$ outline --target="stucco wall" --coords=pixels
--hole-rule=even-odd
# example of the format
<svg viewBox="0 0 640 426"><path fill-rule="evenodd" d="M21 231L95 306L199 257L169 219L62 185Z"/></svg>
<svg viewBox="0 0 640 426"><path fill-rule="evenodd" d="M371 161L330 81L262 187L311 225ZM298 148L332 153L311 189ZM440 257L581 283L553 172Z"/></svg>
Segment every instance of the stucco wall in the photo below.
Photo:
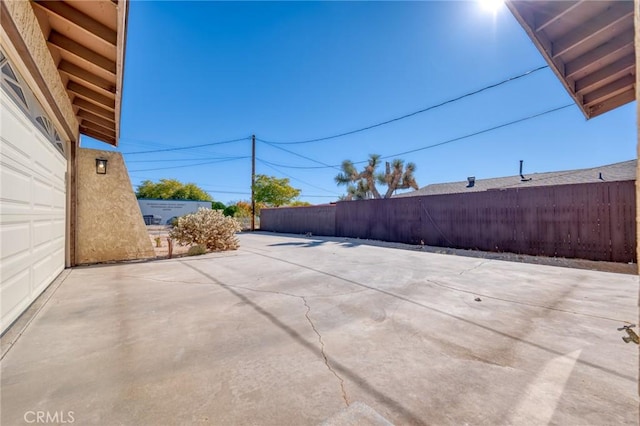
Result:
<svg viewBox="0 0 640 426"><path fill-rule="evenodd" d="M87 149L79 149L77 159L77 217L76 264L82 264L121 260L141 259L154 257L154 252L121 154L116 152ZM108 159L107 174L101 175L96 173L96 158Z"/></svg>

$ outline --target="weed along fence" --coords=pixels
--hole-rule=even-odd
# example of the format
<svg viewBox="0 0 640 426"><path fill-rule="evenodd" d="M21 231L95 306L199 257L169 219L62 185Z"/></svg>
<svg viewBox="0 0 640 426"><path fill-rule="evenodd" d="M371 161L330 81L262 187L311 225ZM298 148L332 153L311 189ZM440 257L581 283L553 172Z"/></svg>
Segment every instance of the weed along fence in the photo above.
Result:
<svg viewBox="0 0 640 426"><path fill-rule="evenodd" d="M265 209L261 213L261 229L267 231L347 237L477 250L619 262L636 262L635 181L623 181L511 189L469 193L397 198L393 199L340 202L329 206Z"/></svg>

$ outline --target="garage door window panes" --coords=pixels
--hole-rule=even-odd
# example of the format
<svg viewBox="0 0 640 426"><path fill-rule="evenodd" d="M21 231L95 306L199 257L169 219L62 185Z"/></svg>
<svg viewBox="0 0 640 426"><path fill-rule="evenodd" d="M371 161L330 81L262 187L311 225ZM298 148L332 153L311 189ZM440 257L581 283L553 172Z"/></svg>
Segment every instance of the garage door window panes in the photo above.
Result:
<svg viewBox="0 0 640 426"><path fill-rule="evenodd" d="M11 67L6 61L3 57L2 74L2 79L3 87L12 99L26 112L28 112L28 108L27 101L16 76Z"/></svg>
<svg viewBox="0 0 640 426"><path fill-rule="evenodd" d="M65 158L64 145L57 131L39 103L22 79L9 62L5 54L0 51L1 85L2 89L20 108L31 121L36 124L37 128Z"/></svg>

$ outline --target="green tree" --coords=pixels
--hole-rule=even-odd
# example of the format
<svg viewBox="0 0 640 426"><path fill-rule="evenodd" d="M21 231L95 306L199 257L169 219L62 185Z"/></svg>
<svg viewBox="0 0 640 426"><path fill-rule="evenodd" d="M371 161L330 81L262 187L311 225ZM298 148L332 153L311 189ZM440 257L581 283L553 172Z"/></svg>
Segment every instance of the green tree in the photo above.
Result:
<svg viewBox="0 0 640 426"><path fill-rule="evenodd" d="M296 207L307 206L312 206L311 202L310 204L309 202L296 200L288 204L288 206Z"/></svg>
<svg viewBox="0 0 640 426"><path fill-rule="evenodd" d="M406 168L403 160L395 159L392 163L386 162L385 173L377 173L376 170L380 162L380 156L376 154L371 154L367 164L363 170L359 172L351 160L342 161L342 172L338 174L335 178L337 185L347 185L347 195L341 198L345 200L377 198L390 198L397 189L405 189L412 188L416 190L420 189L414 177L416 167L414 163L407 163ZM377 188L376 183L387 186L384 196L380 194Z"/></svg>
<svg viewBox="0 0 640 426"><path fill-rule="evenodd" d="M187 200L208 201L212 201L212 197L205 191L192 183L184 184L174 179L161 179L156 184L150 180L145 180L137 187L136 198L166 199Z"/></svg>
<svg viewBox="0 0 640 426"><path fill-rule="evenodd" d="M238 207L234 204L233 204L226 207L223 212L224 215L230 217L235 217L237 212L238 212Z"/></svg>
<svg viewBox="0 0 640 426"><path fill-rule="evenodd" d="M212 204L212 210L223 210L223 212L226 208L225 204L221 202L217 201L213 201Z"/></svg>
<svg viewBox="0 0 640 426"><path fill-rule="evenodd" d="M275 178L277 177L259 174L256 177L254 188L254 195L256 204L261 203L267 206L274 207L282 206L290 203L300 195L301 191L291 186L288 178Z"/></svg>

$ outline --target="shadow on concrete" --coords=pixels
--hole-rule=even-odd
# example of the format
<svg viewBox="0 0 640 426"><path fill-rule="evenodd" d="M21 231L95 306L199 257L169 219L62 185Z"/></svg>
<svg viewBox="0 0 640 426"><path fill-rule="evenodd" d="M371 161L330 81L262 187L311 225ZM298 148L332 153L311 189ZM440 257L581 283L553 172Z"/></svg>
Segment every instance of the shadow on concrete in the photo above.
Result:
<svg viewBox="0 0 640 426"><path fill-rule="evenodd" d="M181 263L212 281L232 294L251 307L258 313L263 316L276 326L282 330L297 342L315 355L323 362L324 362L320 348L310 343L292 328L283 323L275 316L236 290L203 271L190 264L185 261L181 261ZM427 424L417 415L399 402L386 395L374 387L363 378L335 360L331 358L330 363L333 369L339 372L384 404L395 410L403 416L408 424L423 425Z"/></svg>
<svg viewBox="0 0 640 426"><path fill-rule="evenodd" d="M312 240L314 241L300 242L296 242L278 243L268 245L270 246L293 246L309 248L312 247L316 247L326 243L330 241L326 240Z"/></svg>
<svg viewBox="0 0 640 426"><path fill-rule="evenodd" d="M332 242L344 247L350 248L363 245L439 254L451 255L483 259L507 261L521 263L572 268L634 275L638 274L638 265L634 263L629 264L623 263L552 257L535 256L504 252L487 252L478 250L420 245L345 237L314 236L315 242L311 245L301 242L292 242L272 244L271 246L292 246L313 247ZM297 239L309 238L299 234L276 233L267 231L259 231L266 235L280 235Z"/></svg>
<svg viewBox="0 0 640 426"><path fill-rule="evenodd" d="M324 244L333 242L337 244L342 247L351 248L356 247L362 245L362 244L350 239L343 239L346 241L339 241L339 239L335 237L318 237L326 239L322 239L304 242L290 242L269 244L268 246L271 247L283 246L286 247L302 247L307 248L316 247ZM302 238L301 236L295 234L295 237Z"/></svg>
<svg viewBox="0 0 640 426"><path fill-rule="evenodd" d="M522 337L527 334L525 329L522 334L517 336L507 333L453 314L411 299L405 296L371 286L327 272L283 259L254 251L245 249L254 254L302 268L340 280L360 287L392 297L465 323L499 335L513 340L520 343L539 349L556 356L564 356L567 354L525 339ZM617 371L595 364L591 362L578 359L577 362L579 363L627 380L636 381L635 377L623 374Z"/></svg>

